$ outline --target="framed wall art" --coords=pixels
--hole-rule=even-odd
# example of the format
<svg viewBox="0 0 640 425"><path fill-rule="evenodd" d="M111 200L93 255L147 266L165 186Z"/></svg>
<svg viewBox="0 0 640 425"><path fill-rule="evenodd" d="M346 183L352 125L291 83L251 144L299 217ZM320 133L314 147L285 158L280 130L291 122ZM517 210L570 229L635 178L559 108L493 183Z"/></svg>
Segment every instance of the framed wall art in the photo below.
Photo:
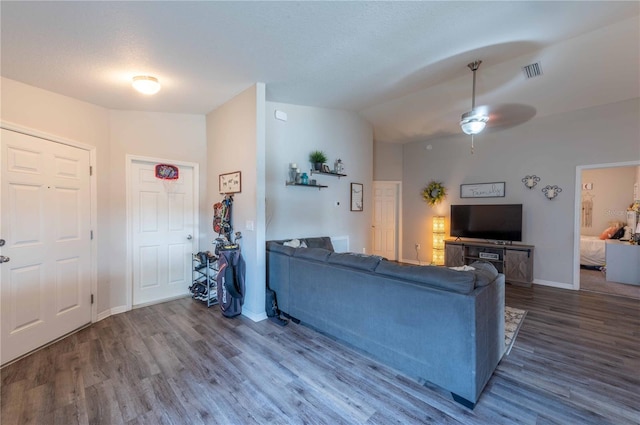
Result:
<svg viewBox="0 0 640 425"><path fill-rule="evenodd" d="M465 184L460 184L460 198L476 198L499 197L505 197L505 182L491 182L489 183Z"/></svg>
<svg viewBox="0 0 640 425"><path fill-rule="evenodd" d="M363 184L357 183L351 183L351 195L350 210L352 211L363 212Z"/></svg>
<svg viewBox="0 0 640 425"><path fill-rule="evenodd" d="M226 194L237 193L241 192L241 172L239 171L228 173L219 175L219 192L222 194Z"/></svg>

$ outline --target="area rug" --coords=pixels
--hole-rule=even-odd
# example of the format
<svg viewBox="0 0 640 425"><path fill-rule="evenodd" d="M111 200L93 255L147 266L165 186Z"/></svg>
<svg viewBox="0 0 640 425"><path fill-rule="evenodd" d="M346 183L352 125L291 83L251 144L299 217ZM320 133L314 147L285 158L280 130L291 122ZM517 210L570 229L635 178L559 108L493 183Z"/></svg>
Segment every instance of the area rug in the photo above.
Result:
<svg viewBox="0 0 640 425"><path fill-rule="evenodd" d="M527 311L507 306L505 306L505 355L509 355L516 338L519 330L522 324L527 313Z"/></svg>

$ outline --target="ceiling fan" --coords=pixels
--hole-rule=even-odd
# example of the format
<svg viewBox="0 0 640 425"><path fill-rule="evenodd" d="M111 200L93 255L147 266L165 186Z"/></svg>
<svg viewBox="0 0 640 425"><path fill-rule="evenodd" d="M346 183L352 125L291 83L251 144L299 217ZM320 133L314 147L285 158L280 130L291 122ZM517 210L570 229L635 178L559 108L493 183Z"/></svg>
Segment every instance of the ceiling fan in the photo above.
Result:
<svg viewBox="0 0 640 425"><path fill-rule="evenodd" d="M466 65L473 72L472 103L471 110L462 115L460 123L460 127L465 134L471 135L471 152L473 155L474 149L474 135L478 134L483 131L499 131L517 126L533 118L536 114L536 109L530 105L515 103L508 103L498 104L490 106L486 105L476 106L475 101L476 77L476 72L483 61L477 60ZM533 76L540 76L539 63L537 63L538 74ZM527 78L531 78L527 74ZM526 68L533 65L528 65Z"/></svg>
<svg viewBox="0 0 640 425"><path fill-rule="evenodd" d="M473 155L474 144L473 139L474 135L480 133L485 127L489 119L489 115L482 109L476 109L475 104L476 73L482 61L481 60L477 60L467 65L473 73L472 104L471 110L463 114L461 118L460 124L462 131L466 134L471 135L471 152Z"/></svg>

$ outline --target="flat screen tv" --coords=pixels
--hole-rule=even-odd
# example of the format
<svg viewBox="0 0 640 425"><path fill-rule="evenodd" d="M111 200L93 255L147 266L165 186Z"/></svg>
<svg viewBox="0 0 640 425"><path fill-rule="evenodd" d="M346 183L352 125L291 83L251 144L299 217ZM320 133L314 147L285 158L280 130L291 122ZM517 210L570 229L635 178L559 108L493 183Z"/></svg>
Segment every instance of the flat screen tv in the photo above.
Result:
<svg viewBox="0 0 640 425"><path fill-rule="evenodd" d="M451 205L451 216L450 235L453 237L460 237L493 240L498 241L522 241L522 204L486 204L482 205Z"/></svg>

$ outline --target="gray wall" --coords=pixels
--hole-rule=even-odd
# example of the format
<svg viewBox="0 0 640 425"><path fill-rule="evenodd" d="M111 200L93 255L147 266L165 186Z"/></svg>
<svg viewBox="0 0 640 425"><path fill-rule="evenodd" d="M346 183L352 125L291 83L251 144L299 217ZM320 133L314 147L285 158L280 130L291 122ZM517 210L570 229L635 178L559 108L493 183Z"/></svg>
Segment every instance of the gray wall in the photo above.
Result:
<svg viewBox="0 0 640 425"><path fill-rule="evenodd" d="M266 113L266 217L267 223L266 240L313 236L349 236L349 251L360 252L370 249L371 199L373 168L373 140L371 124L352 112L271 102L267 102ZM338 157L344 161L346 178L318 175L309 176L320 184L327 185L326 189L286 186L289 164L296 163L302 172L309 172L311 165L308 161L308 154L315 149L325 151L330 167ZM364 212L350 212L350 182L364 183ZM275 109L287 112L288 118L287 122L274 119Z"/></svg>
<svg viewBox="0 0 640 425"><path fill-rule="evenodd" d="M401 181L403 176L403 145L401 144L380 142L374 142L373 156L374 162L374 171L373 179L376 181Z"/></svg>
<svg viewBox="0 0 640 425"><path fill-rule="evenodd" d="M532 120L519 126L501 131L486 132L475 138L475 154L470 154L470 138L464 135L412 143L404 145L403 190L403 252L413 252L414 241L422 243L423 255L431 258L431 216L442 215L447 217L447 234L449 230L449 210L451 204L472 203L523 203L523 242L536 246L534 277L539 283L572 285L573 279L574 203L577 165L614 163L640 159L640 144L638 140L640 133L640 100L636 99ZM476 183L502 181L506 183L506 194L505 198L459 199L459 188L461 183ZM431 180L442 181L450 193L443 203L435 207L429 207L420 197L421 190ZM559 185L563 190L555 200L547 200L540 190L546 185ZM534 190L526 189L520 180L527 174L536 174L542 179ZM432 150L427 150L427 145L432 145Z"/></svg>

